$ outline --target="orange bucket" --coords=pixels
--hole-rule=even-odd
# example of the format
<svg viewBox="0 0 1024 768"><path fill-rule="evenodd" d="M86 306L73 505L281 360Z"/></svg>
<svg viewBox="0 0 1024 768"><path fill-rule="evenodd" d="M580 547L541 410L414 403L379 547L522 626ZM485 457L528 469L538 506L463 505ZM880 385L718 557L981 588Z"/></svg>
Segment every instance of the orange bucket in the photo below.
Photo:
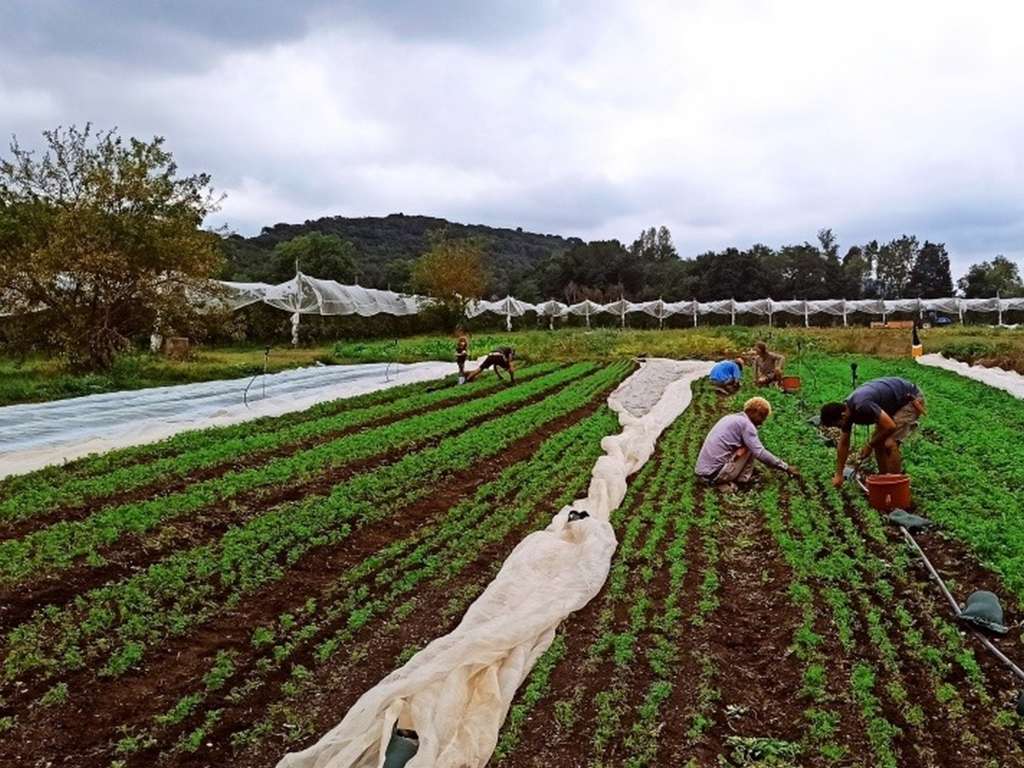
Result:
<svg viewBox="0 0 1024 768"><path fill-rule="evenodd" d="M868 476L867 483L869 502L874 509L881 511L890 511L896 508L909 509L911 502L910 476L903 474L879 474Z"/></svg>
<svg viewBox="0 0 1024 768"><path fill-rule="evenodd" d="M781 382L781 387L783 392L792 393L799 391L801 388L801 381L800 377L794 376L783 376Z"/></svg>

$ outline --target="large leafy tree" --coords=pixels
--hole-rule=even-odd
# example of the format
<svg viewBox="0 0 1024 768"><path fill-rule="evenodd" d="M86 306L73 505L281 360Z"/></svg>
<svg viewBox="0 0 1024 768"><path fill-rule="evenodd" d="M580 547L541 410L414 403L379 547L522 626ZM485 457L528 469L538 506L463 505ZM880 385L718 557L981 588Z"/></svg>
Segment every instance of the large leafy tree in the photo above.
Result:
<svg viewBox="0 0 1024 768"><path fill-rule="evenodd" d="M0 160L0 293L13 313L45 311L49 338L75 367L107 368L134 336L149 333L157 320L181 330L196 320L195 296L208 288L207 280L216 273L221 259L216 235L200 229L205 217L219 205L206 173L182 177L162 138L124 140L113 131L95 132L88 125L44 132L44 149L33 153L12 140L9 157Z"/></svg>
<svg viewBox="0 0 1024 768"><path fill-rule="evenodd" d="M1024 296L1024 289L1018 265L1002 255L998 255L991 262L987 261L972 265L965 276L959 280L958 286L966 298L990 298L999 295L1003 297Z"/></svg>
<svg viewBox="0 0 1024 768"><path fill-rule="evenodd" d="M915 298L942 298L952 296L953 288L949 256L943 243L933 243L926 240L918 253L909 277L906 295Z"/></svg>
<svg viewBox="0 0 1024 768"><path fill-rule="evenodd" d="M430 249L416 261L412 271L412 282L415 289L432 297L434 306L449 327L453 327L463 319L466 308L471 301L482 298L487 285L487 280L484 264L484 243L476 238L450 239L444 229L430 235L431 244Z"/></svg>
<svg viewBox="0 0 1024 768"><path fill-rule="evenodd" d="M884 298L902 298L906 296L911 272L916 261L919 250L917 238L913 236L903 235L882 246L879 250L876 265L876 276L879 282Z"/></svg>
<svg viewBox="0 0 1024 768"><path fill-rule="evenodd" d="M343 283L350 283L354 281L356 272L356 259L354 246L336 235L311 232L278 244L274 250L274 266L272 278L279 283L294 277L296 269L312 277L334 280Z"/></svg>

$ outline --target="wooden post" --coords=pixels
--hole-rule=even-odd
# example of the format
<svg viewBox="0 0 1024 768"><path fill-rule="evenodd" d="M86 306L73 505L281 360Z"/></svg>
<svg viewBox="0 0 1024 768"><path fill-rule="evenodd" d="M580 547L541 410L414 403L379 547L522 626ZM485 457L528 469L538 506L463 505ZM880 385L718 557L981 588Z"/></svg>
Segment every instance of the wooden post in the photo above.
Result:
<svg viewBox="0 0 1024 768"><path fill-rule="evenodd" d="M846 327L848 326L847 315L847 309L846 300L843 298L842 305L843 326Z"/></svg>

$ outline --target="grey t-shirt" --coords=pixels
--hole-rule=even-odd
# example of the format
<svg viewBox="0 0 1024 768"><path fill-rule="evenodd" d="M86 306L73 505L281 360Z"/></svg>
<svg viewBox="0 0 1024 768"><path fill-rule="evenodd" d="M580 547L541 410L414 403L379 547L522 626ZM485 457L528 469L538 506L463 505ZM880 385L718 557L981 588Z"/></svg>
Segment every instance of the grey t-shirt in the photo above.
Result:
<svg viewBox="0 0 1024 768"><path fill-rule="evenodd" d="M908 380L897 377L884 377L867 382L854 390L846 402L851 412L851 417L844 430L849 432L854 424L876 424L882 411L892 417L904 406L920 396L920 391L917 386Z"/></svg>

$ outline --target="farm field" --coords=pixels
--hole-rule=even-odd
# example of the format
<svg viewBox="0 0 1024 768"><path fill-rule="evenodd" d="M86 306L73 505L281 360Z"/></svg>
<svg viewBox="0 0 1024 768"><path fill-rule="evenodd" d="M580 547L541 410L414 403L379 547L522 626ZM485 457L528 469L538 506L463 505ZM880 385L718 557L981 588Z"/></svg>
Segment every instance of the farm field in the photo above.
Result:
<svg viewBox="0 0 1024 768"><path fill-rule="evenodd" d="M603 436L619 430L604 397L633 370L631 362L534 362L511 389L488 377L458 388L443 382L412 385L218 430L196 432L0 482L0 765L151 766L273 766L283 753L310 744L342 717L358 696L431 640L452 628L522 537L584 491ZM719 416L740 406L752 389L723 400L700 382L689 410L667 430L612 520L619 542L606 587L586 608L566 621L513 702L491 766L980 766L1024 765L1020 725L1012 707L1019 689L1010 675L952 623L942 597L894 530L852 488L831 489L832 455L805 420L817 405L849 390L850 358L814 353L803 362L806 400L770 392L776 412L760 432L767 447L802 468L799 481L763 469L752 491L725 495L698 484L692 470L704 433ZM860 378L904 374L921 384L930 413L905 450L919 511L943 527L919 539L959 599L982 587L1000 594L1011 626L1020 619L1024 592L1024 471L1018 442L1024 422L1020 400L946 373L905 362L861 357ZM1013 658L1024 659L1017 627L998 644Z"/></svg>

